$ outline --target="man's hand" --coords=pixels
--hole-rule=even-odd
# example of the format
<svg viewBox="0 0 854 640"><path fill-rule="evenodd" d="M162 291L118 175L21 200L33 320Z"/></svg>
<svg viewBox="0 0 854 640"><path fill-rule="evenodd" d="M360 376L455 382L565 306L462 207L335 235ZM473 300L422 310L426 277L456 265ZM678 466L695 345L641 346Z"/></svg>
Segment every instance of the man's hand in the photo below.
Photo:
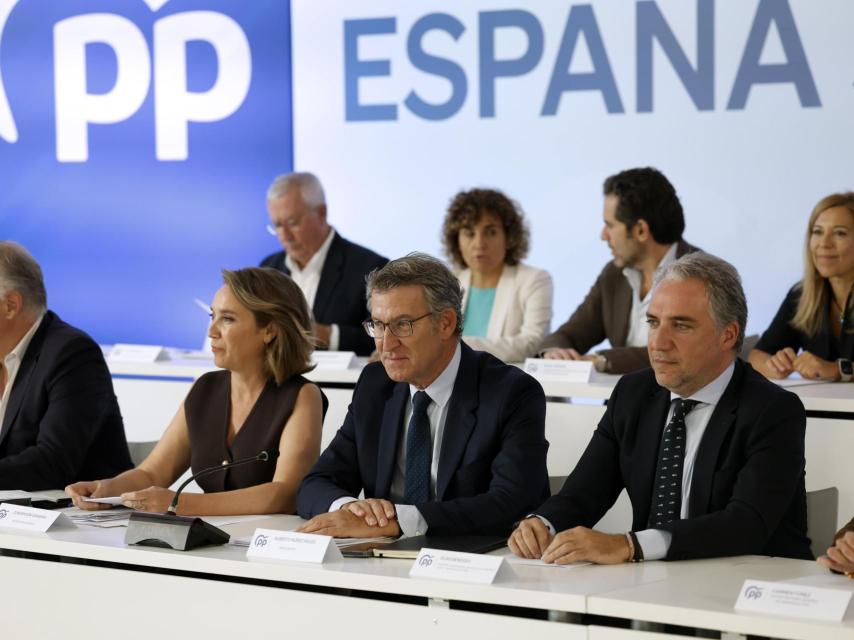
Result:
<svg viewBox="0 0 854 640"><path fill-rule="evenodd" d="M517 556L530 559L539 559L550 543L553 537L548 528L538 517L532 517L521 521L508 540L508 545L511 551Z"/></svg>
<svg viewBox="0 0 854 640"><path fill-rule="evenodd" d="M566 564L585 561L600 564L618 564L630 560L630 548L628 540L624 534L606 534L580 526L560 532L556 535L542 556L542 560L547 563Z"/></svg>
<svg viewBox="0 0 854 640"><path fill-rule="evenodd" d="M804 379L815 379L835 381L839 378L839 369L836 361L827 361L809 352L805 351L799 354L793 361L793 369L799 373Z"/></svg>
<svg viewBox="0 0 854 640"><path fill-rule="evenodd" d="M324 349L328 348L331 337L331 325L315 323L314 326L314 331L316 342L316 346Z"/></svg>
<svg viewBox="0 0 854 640"><path fill-rule="evenodd" d="M854 532L850 531L837 540L833 547L829 548L826 555L820 556L817 560L818 563L828 568L841 573L850 573L854 572Z"/></svg>
<svg viewBox="0 0 854 640"><path fill-rule="evenodd" d="M375 526L386 527L391 520L396 520L396 510L394 504L388 500L380 499L365 499L347 503L340 508L347 509L357 516L363 519L368 526Z"/></svg>
<svg viewBox="0 0 854 640"><path fill-rule="evenodd" d="M339 538L350 537L358 538L388 536L396 537L401 535L401 531L396 520L389 521L386 526L370 526L360 517L345 507L336 511L316 516L297 529L298 532L326 535Z"/></svg>

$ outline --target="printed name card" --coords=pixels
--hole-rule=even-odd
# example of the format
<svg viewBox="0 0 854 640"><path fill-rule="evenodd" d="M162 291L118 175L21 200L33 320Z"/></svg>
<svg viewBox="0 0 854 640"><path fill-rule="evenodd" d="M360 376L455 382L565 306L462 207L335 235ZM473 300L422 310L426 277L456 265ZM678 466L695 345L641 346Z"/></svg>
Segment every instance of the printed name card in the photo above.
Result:
<svg viewBox="0 0 854 640"><path fill-rule="evenodd" d="M312 363L316 365L316 368L322 370L345 370L349 369L355 358L355 352L351 351L315 351L312 356Z"/></svg>
<svg viewBox="0 0 854 640"><path fill-rule="evenodd" d="M22 506L2 502L0 506L0 529L11 529L36 532L46 532L52 528L61 528L65 527L76 528L69 518L61 512Z"/></svg>
<svg viewBox="0 0 854 640"><path fill-rule="evenodd" d="M503 579L511 578L515 575L512 569L506 562L503 556L484 555L423 548L416 559L409 573L410 577L428 578L460 582L480 584L492 584L499 576Z"/></svg>
<svg viewBox="0 0 854 640"><path fill-rule="evenodd" d="M589 382L594 368L592 362L588 361L556 360L535 358L526 358L524 365L524 371L537 379L545 381L556 381L584 383Z"/></svg>
<svg viewBox="0 0 854 640"><path fill-rule="evenodd" d="M135 363L150 363L166 361L170 360L170 356L163 346L158 346L127 344L118 343L113 346L109 353L108 360L112 362Z"/></svg>
<svg viewBox="0 0 854 640"><path fill-rule="evenodd" d="M321 535L258 528L254 532L247 551L247 558L266 559L301 562L319 564L326 562L343 559L332 537Z"/></svg>
<svg viewBox="0 0 854 640"><path fill-rule="evenodd" d="M845 615L852 595L852 591L822 588L792 583L759 581L747 579L744 583L735 606L736 610L740 611L807 618L831 621L841 621Z"/></svg>

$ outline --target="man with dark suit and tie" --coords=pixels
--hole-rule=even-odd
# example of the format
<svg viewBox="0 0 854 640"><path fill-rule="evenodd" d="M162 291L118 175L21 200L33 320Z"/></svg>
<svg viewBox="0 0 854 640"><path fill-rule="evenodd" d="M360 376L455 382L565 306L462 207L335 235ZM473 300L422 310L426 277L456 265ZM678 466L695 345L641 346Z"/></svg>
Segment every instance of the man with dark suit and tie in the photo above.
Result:
<svg viewBox="0 0 854 640"><path fill-rule="evenodd" d="M585 452L559 492L520 523L509 539L509 547L519 556L559 563L579 561L610 563L648 559L671 560L751 554L811 559L806 529L805 459L804 454L805 411L798 397L770 382L737 357L743 337L748 312L739 276L730 264L703 253L692 253L667 266L659 276L647 313L649 326L648 347L652 368L622 377L613 391L605 413ZM626 488L633 510L632 530L625 534L609 535L591 529Z"/></svg>
<svg viewBox="0 0 854 640"><path fill-rule="evenodd" d="M278 239L284 250L266 257L259 266L275 268L289 275L301 289L314 315L315 333L319 347L333 350L354 351L359 355L369 355L374 347L373 342L360 326L366 315L364 291L364 279L369 272L384 265L387 259L340 236L328 223L324 191L318 178L310 173L292 173L276 177L267 192L267 205L271 223L268 228Z"/></svg>
<svg viewBox="0 0 854 640"><path fill-rule="evenodd" d="M367 293L371 314L364 327L374 340L382 362L368 364L358 381L344 424L302 483L297 498L298 513L309 520L301 531L344 537L485 534L507 535L512 525L548 496L546 465L547 442L544 437L545 399L541 386L519 368L507 365L487 353L474 351L462 343L462 293L458 280L439 260L423 254L412 254L391 262L368 276Z"/></svg>
<svg viewBox="0 0 854 640"><path fill-rule="evenodd" d="M89 336L65 323L47 308L47 299L41 269L32 256L19 244L0 240L0 489L40 490L61 488L72 482L91 477L108 477L132 467L122 421L108 370L100 348Z"/></svg>
<svg viewBox="0 0 854 640"><path fill-rule="evenodd" d="M593 361L597 371L609 373L625 373L649 367L646 346L646 313L655 274L671 262L697 249L682 239L685 226L683 210L675 189L665 176L653 167L626 170L606 178L603 186L604 198L602 240L607 242L614 259L605 266L584 300L568 320L543 340L539 350L545 358ZM587 351L605 340L611 344L593 354Z"/></svg>

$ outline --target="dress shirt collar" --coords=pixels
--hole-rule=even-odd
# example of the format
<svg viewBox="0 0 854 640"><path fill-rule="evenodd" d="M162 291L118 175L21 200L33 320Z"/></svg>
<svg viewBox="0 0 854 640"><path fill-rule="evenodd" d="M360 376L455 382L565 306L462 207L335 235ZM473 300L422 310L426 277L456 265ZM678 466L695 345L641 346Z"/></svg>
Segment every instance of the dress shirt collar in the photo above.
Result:
<svg viewBox="0 0 854 640"><path fill-rule="evenodd" d="M28 347L35 333L38 329L45 315L43 311L38 317L32 326L25 334L19 342L4 359L4 365L8 372L13 361L18 365L22 361Z"/></svg>
<svg viewBox="0 0 854 640"><path fill-rule="evenodd" d="M451 397L461 361L461 345L458 341L454 354L446 367L438 377L424 390L440 410L447 404ZM410 394L412 398L419 389L416 386L410 384Z"/></svg>
<svg viewBox="0 0 854 640"><path fill-rule="evenodd" d="M685 399L695 400L699 402L716 406L731 380L734 373L735 361L733 361L717 378ZM671 400L682 397L675 393L671 392Z"/></svg>
<svg viewBox="0 0 854 640"><path fill-rule="evenodd" d="M292 273L301 274L310 272L314 272L320 274L336 232L331 226L330 230L324 242L306 264L304 268L300 268L298 264L293 260L289 253L285 255L285 265Z"/></svg>
<svg viewBox="0 0 854 640"><path fill-rule="evenodd" d="M625 266L622 271L623 275L626 277L635 293L635 296L640 300L640 293L642 278L641 272L633 267ZM655 272L656 275L668 265L672 262L676 260L677 243L672 243L657 266ZM651 291L647 292L647 298Z"/></svg>

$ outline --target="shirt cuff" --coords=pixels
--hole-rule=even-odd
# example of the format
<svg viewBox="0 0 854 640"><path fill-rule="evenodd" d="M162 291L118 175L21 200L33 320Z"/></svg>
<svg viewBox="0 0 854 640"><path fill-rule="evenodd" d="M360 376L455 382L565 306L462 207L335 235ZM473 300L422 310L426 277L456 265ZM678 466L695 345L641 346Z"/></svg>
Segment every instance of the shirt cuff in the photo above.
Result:
<svg viewBox="0 0 854 640"><path fill-rule="evenodd" d="M336 351L339 349L340 339L340 330L338 324L330 324L330 334L329 343L327 349L330 351Z"/></svg>
<svg viewBox="0 0 854 640"><path fill-rule="evenodd" d="M534 514L532 514L546 525L551 535L554 536L556 535L556 529L549 520L542 516Z"/></svg>
<svg viewBox="0 0 854 640"><path fill-rule="evenodd" d="M349 496L343 496L333 501L328 508L328 512L333 512L339 510L345 505L349 503L357 501L357 499Z"/></svg>
<svg viewBox="0 0 854 640"><path fill-rule="evenodd" d="M635 534L642 551L644 560L659 560L666 557L672 540L672 533L661 529L649 529L640 531Z"/></svg>
<svg viewBox="0 0 854 640"><path fill-rule="evenodd" d="M404 505L396 504L395 506L397 517L397 521L403 537L411 537L427 534L428 525L418 509L413 505Z"/></svg>

